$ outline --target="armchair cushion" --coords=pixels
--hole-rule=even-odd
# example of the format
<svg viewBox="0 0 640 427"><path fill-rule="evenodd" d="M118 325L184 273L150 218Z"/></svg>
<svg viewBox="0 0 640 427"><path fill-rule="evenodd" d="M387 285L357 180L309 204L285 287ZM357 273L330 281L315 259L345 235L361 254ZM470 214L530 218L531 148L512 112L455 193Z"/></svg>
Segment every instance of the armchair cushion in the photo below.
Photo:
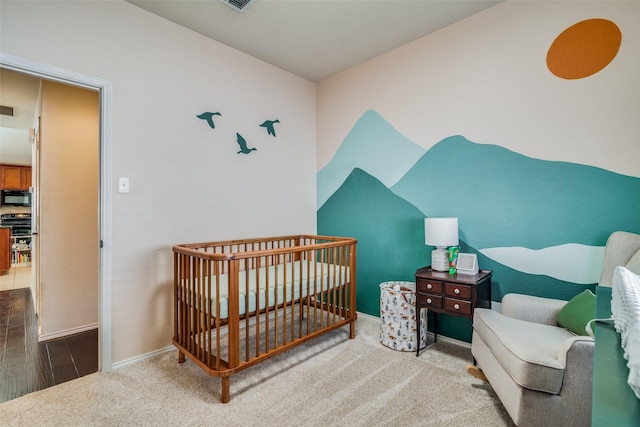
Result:
<svg viewBox="0 0 640 427"><path fill-rule="evenodd" d="M639 251L635 253L629 261L625 265L627 269L638 274L640 274L640 249Z"/></svg>
<svg viewBox="0 0 640 427"><path fill-rule="evenodd" d="M567 302L566 300L558 300L522 294L509 293L502 298L501 313L506 316L531 322L557 326L557 314Z"/></svg>
<svg viewBox="0 0 640 427"><path fill-rule="evenodd" d="M612 287L613 272L615 267L629 263L640 250L640 235L622 231L615 231L609 238L606 245L601 278L599 282L600 286ZM633 266L627 266L628 269L640 274L640 271L635 271ZM637 266L638 259L635 257L635 266Z"/></svg>
<svg viewBox="0 0 640 427"><path fill-rule="evenodd" d="M530 322L509 317L490 309L475 308L473 325L475 330L485 343L499 363L509 374L516 383L523 387L549 393L558 394L562 388L565 369L561 352L566 351L566 341L576 337L572 333L562 328L555 326Z"/></svg>
<svg viewBox="0 0 640 427"><path fill-rule="evenodd" d="M596 297L591 291L587 289L574 297L568 302L564 306L559 312L557 316L557 324L562 327L567 329L577 335L587 336L586 327L588 322L595 318L595 313Z"/></svg>

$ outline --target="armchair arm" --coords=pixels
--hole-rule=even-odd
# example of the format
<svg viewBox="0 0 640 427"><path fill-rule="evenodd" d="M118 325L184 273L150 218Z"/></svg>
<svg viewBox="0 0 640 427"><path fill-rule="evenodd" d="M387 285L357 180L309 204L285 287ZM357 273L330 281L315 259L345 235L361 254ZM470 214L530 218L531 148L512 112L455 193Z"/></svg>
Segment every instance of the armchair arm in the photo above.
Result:
<svg viewBox="0 0 640 427"><path fill-rule="evenodd" d="M520 294L505 294L502 300L501 314L514 318L526 321L556 326L556 317L558 313L567 301Z"/></svg>
<svg viewBox="0 0 640 427"><path fill-rule="evenodd" d="M588 336L580 336L576 335L566 339L560 352L558 361L568 368L568 363L578 366L592 367L593 363L593 355L595 343L594 339ZM588 375L589 381L592 376ZM589 368L588 372L592 372ZM573 368L574 371L577 368Z"/></svg>
<svg viewBox="0 0 640 427"><path fill-rule="evenodd" d="M583 336L573 336L565 340L559 354L559 362L565 366L562 387L556 398L561 399L563 409L555 414L553 423L559 425L565 425L586 426L591 425L593 380L593 362L595 350L595 343L592 338Z"/></svg>

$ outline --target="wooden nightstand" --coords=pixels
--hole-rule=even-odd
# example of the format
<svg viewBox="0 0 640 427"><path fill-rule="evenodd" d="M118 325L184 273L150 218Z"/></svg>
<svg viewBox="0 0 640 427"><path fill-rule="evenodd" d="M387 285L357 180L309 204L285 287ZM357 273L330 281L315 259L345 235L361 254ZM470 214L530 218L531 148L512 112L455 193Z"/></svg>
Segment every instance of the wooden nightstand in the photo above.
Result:
<svg viewBox="0 0 640 427"><path fill-rule="evenodd" d="M416 311L419 315L421 309L426 308L434 313L434 343L437 338L437 326L438 312L473 319L473 312L476 307L485 308L491 308L491 270L481 270L475 275L451 275L447 272L434 271L429 266L417 270L415 275L416 281ZM420 328L417 328L417 339L420 343ZM419 347L415 355L419 355Z"/></svg>

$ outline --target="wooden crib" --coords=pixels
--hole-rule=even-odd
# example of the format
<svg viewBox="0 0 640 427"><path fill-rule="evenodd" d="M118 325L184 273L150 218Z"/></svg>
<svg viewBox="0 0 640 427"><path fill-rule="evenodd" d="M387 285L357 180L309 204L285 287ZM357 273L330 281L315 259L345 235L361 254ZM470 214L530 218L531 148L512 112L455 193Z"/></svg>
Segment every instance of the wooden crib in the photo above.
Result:
<svg viewBox="0 0 640 427"><path fill-rule="evenodd" d="M180 364L184 362L186 355L208 373L222 380L221 401L226 404L230 399L229 377L233 374L332 330L349 324L349 338L355 338L356 303L356 240L351 238L308 235L291 236L177 245L173 247L174 257L174 331L173 344L178 348Z"/></svg>

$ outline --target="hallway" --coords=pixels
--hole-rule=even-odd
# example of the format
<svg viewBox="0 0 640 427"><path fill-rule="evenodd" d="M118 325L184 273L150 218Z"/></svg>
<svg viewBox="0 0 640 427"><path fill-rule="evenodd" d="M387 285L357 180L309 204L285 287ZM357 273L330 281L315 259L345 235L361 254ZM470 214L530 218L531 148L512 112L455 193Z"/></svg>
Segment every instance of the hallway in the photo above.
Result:
<svg viewBox="0 0 640 427"><path fill-rule="evenodd" d="M18 289L23 288L29 288L32 280L32 275L31 266L30 265L26 266L13 266L8 273L0 275L0 292L2 291Z"/></svg>
<svg viewBox="0 0 640 427"><path fill-rule="evenodd" d="M13 283L19 278L13 270L7 275L2 276L3 286L0 290L0 403L39 390L90 374L98 371L98 333L97 329L63 338L37 343L37 321L29 288L8 288L11 290L3 290L11 280L10 275L14 274Z"/></svg>

